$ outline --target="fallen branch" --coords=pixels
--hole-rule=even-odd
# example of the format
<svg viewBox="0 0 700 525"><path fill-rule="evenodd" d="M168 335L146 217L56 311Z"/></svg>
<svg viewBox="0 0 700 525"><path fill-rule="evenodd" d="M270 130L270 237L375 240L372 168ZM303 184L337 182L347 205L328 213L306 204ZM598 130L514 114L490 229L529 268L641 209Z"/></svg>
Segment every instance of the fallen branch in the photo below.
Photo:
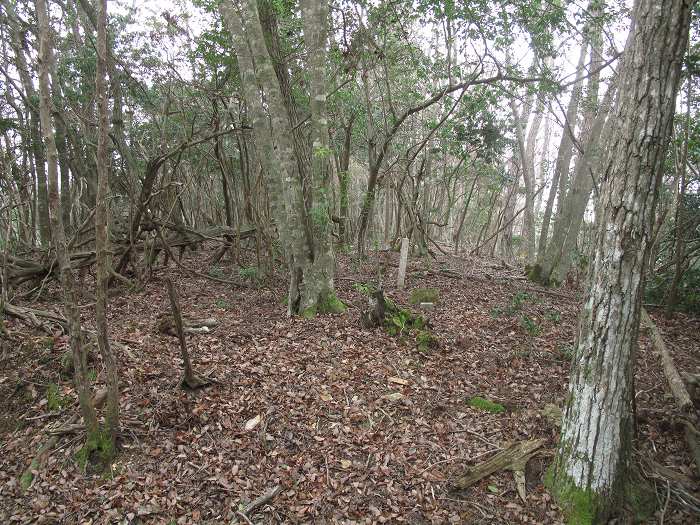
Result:
<svg viewBox="0 0 700 525"><path fill-rule="evenodd" d="M685 438L687 445L695 464L697 473L700 477L700 445L697 430L694 425L695 417L693 413L694 409L693 402L687 389L676 367L660 332L646 310L642 306L641 315L642 323L647 327L654 346L661 358L663 370L677 406L683 415L682 421L685 428Z"/></svg>
<svg viewBox="0 0 700 525"><path fill-rule="evenodd" d="M464 490L484 478L502 470L512 470L516 475L516 482L520 496L524 499L524 478L522 474L529 459L537 453L538 449L542 447L545 441L544 439L537 439L514 444L496 454L488 460L468 469L466 473L459 477L453 484L453 489L458 490Z"/></svg>
<svg viewBox="0 0 700 525"><path fill-rule="evenodd" d="M246 516L251 513L258 508L264 505L276 497L282 490L280 485L277 485L265 493L254 500L250 503L243 509L242 513Z"/></svg>
<svg viewBox="0 0 700 525"><path fill-rule="evenodd" d="M647 327L654 346L662 359L663 370L674 398L679 409L682 413L687 414L691 412L693 407L692 401L683 381L674 364L673 359L669 352L667 347L659 330L644 308L641 309L641 319L643 324Z"/></svg>
<svg viewBox="0 0 700 525"><path fill-rule="evenodd" d="M5 313L11 316L21 320L33 327L41 330L49 334L53 334L52 328L39 319L44 319L60 327L64 333L68 333L68 321L62 316L49 311L24 307L6 303L4 306Z"/></svg>

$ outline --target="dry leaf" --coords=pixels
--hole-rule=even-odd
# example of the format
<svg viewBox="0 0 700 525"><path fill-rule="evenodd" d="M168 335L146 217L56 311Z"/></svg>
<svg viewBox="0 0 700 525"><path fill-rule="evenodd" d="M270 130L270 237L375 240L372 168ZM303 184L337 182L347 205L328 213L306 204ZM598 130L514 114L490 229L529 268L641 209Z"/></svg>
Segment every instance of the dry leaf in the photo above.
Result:
<svg viewBox="0 0 700 525"><path fill-rule="evenodd" d="M245 427L244 427L246 431L250 431L256 428L260 423L263 417L259 414L253 418L249 420L245 423Z"/></svg>
<svg viewBox="0 0 700 525"><path fill-rule="evenodd" d="M394 392L396 393L387 394L381 397L383 398L392 401L396 401L401 399L405 396L403 394L399 392Z"/></svg>

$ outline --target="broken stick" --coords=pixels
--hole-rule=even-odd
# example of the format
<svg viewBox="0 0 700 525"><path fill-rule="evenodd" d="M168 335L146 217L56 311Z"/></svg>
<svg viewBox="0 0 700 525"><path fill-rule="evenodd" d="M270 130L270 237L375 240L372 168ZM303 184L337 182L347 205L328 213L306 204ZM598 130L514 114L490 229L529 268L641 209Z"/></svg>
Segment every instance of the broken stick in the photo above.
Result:
<svg viewBox="0 0 700 525"><path fill-rule="evenodd" d="M544 439L537 439L513 444L504 450L496 454L491 458L469 469L453 483L453 488L457 490L464 490L484 478L501 470L511 470L516 474L515 477L519 495L524 499L524 472L525 466L528 460L537 453L538 449L542 447L545 441Z"/></svg>
<svg viewBox="0 0 700 525"><path fill-rule="evenodd" d="M276 497L281 491L281 486L277 485L265 493L254 500L245 507L242 512L246 516L258 508L264 505Z"/></svg>

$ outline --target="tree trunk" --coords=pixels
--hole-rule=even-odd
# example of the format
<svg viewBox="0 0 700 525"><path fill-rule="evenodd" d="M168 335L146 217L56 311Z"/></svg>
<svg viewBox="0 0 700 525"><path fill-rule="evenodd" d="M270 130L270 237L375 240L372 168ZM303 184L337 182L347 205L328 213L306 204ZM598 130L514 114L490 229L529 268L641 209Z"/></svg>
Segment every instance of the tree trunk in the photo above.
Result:
<svg viewBox="0 0 700 525"><path fill-rule="evenodd" d="M35 220L39 230L39 238L43 246L49 245L49 226L47 191L46 157L42 145L40 127L40 116L35 104L38 97L31 78L24 52L25 40L23 31L17 28L13 32L13 45L16 61L16 65L27 99L34 102L29 107L30 142L34 161L34 171L36 178L37 191Z"/></svg>
<svg viewBox="0 0 700 525"><path fill-rule="evenodd" d="M98 125L98 137L96 161L97 177L95 223L95 243L97 272L96 279L96 331L98 347L105 367L107 390L105 425L106 434L109 444L105 451L110 457L103 456L103 461L109 461L116 450L119 428L119 393L117 363L109 341L107 315L107 291L111 273L111 251L109 245L109 177L110 163L108 147L109 135L109 112L106 80L107 72L107 0L98 0L96 89Z"/></svg>
<svg viewBox="0 0 700 525"><path fill-rule="evenodd" d="M672 281L667 294L666 303L665 314L667 318L671 318L678 302L678 290L682 277L685 252L684 234L686 213L685 215L685 200L687 181L687 170L691 100L692 92L692 76L686 79L687 85L687 106L684 127L684 137L682 157L679 168L680 172L680 186L676 198L676 205L674 221L674 273Z"/></svg>
<svg viewBox="0 0 700 525"><path fill-rule="evenodd" d="M556 161L555 168L544 212L540 236L538 244L538 258L537 263L541 265L547 245L550 223L555 200L560 191L560 183L565 172L567 177L572 155L573 141L573 129L575 125L579 101L582 90L582 80L579 80L573 87L567 110ZM584 77L584 66L588 45L587 39L581 46L576 72L576 78Z"/></svg>
<svg viewBox="0 0 700 525"><path fill-rule="evenodd" d="M579 522L602 522L618 508L630 481L632 426L633 376L643 289L642 281L673 116L682 60L688 36L692 0L638 0L633 11L632 27L620 68L620 97L616 106L608 153L601 173L602 191L597 214L597 229L587 297L581 313L576 351L571 370L568 405L563 421L560 444L549 482L561 506Z"/></svg>
<svg viewBox="0 0 700 525"><path fill-rule="evenodd" d="M305 37L311 74L311 101L313 132L313 143L311 187L309 193L305 196L294 148L290 123L282 92L265 41L255 0L244 0L238 9L231 1L220 2L220 9L229 26L239 63L246 102L253 116L253 125L255 136L262 150L261 161L266 169L268 184L274 188L269 195L279 194L283 199L276 205L281 239L284 245L290 274L288 313L309 316L319 313L341 311L345 306L334 296L334 270L335 260L331 239L331 227L329 197L325 190L330 174L330 151L325 110L325 68L327 25L327 3L309 5L305 11ZM269 110L269 126L257 87L262 87Z"/></svg>
<svg viewBox="0 0 700 525"><path fill-rule="evenodd" d="M585 142L585 147L578 160L572 184L563 204L564 210L555 223L554 231L541 264L531 275L532 278L545 284L562 283L571 265L571 254L575 248L591 192L597 183L596 174L600 172L602 159L608 142L613 123L609 117L617 91L614 79L608 89Z"/></svg>
<svg viewBox="0 0 700 525"><path fill-rule="evenodd" d="M87 368L82 339L80 315L76 298L76 286L68 252L59 199L58 170L58 158L53 129L49 75L53 56L49 26L49 17L45 0L36 0L36 10L39 24L39 69L40 115L42 131L47 154L48 182L48 208L52 239L56 252L56 257L59 270L65 308L69 326L70 343L75 371L75 383L81 410L88 433L88 441L97 439L99 433L97 417L87 381Z"/></svg>

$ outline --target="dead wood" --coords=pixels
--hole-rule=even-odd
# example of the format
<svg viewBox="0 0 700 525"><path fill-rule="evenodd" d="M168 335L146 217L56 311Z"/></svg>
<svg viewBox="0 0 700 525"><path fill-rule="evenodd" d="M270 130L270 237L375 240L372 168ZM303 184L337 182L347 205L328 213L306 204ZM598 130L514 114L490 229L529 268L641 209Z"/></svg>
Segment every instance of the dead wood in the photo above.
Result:
<svg viewBox="0 0 700 525"><path fill-rule="evenodd" d="M10 316L19 319L23 321L32 327L43 331L49 334L55 333L51 325L58 325L63 332L68 333L68 321L62 316L58 314L44 310L28 308L7 303L4 306L5 312ZM52 324L47 324L46 321Z"/></svg>
<svg viewBox="0 0 700 525"><path fill-rule="evenodd" d="M529 459L537 453L538 449L542 447L545 441L544 439L537 439L535 440L525 441L511 445L488 460L468 469L466 473L460 476L453 484L453 489L458 490L464 490L482 479L499 471L507 469L516 472L524 472L526 463ZM518 489L520 496L524 498L524 494L520 492L522 487ZM518 480L521 476L516 476L516 484L520 484Z"/></svg>
<svg viewBox="0 0 700 525"><path fill-rule="evenodd" d="M242 512L246 516L254 511L258 508L264 505L276 497L281 491L281 486L277 485L265 493L254 500L245 507Z"/></svg>
<svg viewBox="0 0 700 525"><path fill-rule="evenodd" d="M693 405L691 398L675 365L661 334L659 330L644 308L641 309L641 319L643 324L647 327L654 346L662 359L663 370L674 398L679 409L682 413L687 414L692 411Z"/></svg>
<svg viewBox="0 0 700 525"><path fill-rule="evenodd" d="M191 389L196 389L210 384L210 382L195 375L193 371L189 354L187 349L182 317L180 308L174 286L170 279L166 279L166 283L168 290L175 326L180 343L181 353L184 369L184 374L181 385Z"/></svg>
<svg viewBox="0 0 700 525"><path fill-rule="evenodd" d="M363 328L371 329L379 327L383 325L386 313L386 301L383 294L383 290L380 286L379 289L372 293L369 299L369 310L361 312L360 320Z"/></svg>
<svg viewBox="0 0 700 525"><path fill-rule="evenodd" d="M206 333L210 332L212 328L218 325L218 320L214 318L191 319L186 316L183 316L183 329L185 333L190 334ZM178 333L175 321L171 315L165 314L161 314L158 318L157 326L156 327L157 331L163 334L175 337L178 337Z"/></svg>
<svg viewBox="0 0 700 525"><path fill-rule="evenodd" d="M684 415L683 422L685 429L684 435L687 445L695 464L698 475L700 478L700 445L697 431L693 423L697 418L694 413L694 405L689 393L676 367L660 332L658 328L648 314L645 308L641 308L641 322L647 327L654 346L661 358L664 373L678 408Z"/></svg>

